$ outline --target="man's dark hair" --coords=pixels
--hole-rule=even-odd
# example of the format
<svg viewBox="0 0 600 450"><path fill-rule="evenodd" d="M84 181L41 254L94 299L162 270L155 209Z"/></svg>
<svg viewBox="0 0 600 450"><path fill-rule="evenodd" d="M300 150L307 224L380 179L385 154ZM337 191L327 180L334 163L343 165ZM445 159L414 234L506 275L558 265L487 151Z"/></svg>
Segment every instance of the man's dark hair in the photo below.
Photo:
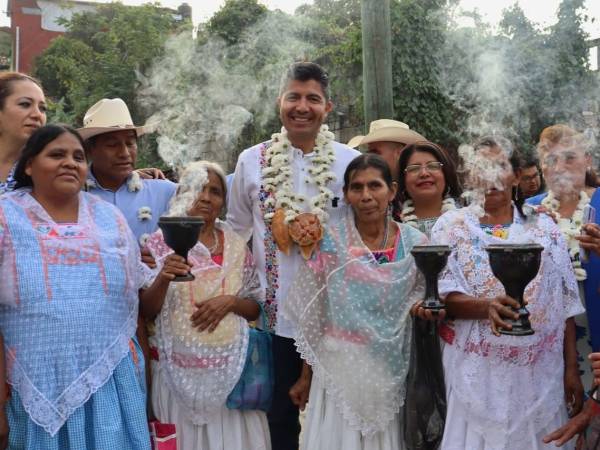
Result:
<svg viewBox="0 0 600 450"><path fill-rule="evenodd" d="M310 80L314 80L319 83L323 92L325 99L329 101L329 78L327 72L318 64L311 62L297 62L290 65L287 70L281 81L280 90L280 95L284 92L286 88L291 81L298 81L305 82Z"/></svg>
<svg viewBox="0 0 600 450"><path fill-rule="evenodd" d="M539 160L533 153L529 153L522 157L522 166L521 166L523 169L533 167L537 167L539 172L541 172Z"/></svg>
<svg viewBox="0 0 600 450"><path fill-rule="evenodd" d="M546 187L539 159L533 151L523 156L521 162L521 169L527 169L533 167L537 168L539 179L540 177L540 186L537 192L533 196L540 194L546 191ZM520 187L517 187L517 196L523 197ZM588 180L588 174L586 171L586 180Z"/></svg>

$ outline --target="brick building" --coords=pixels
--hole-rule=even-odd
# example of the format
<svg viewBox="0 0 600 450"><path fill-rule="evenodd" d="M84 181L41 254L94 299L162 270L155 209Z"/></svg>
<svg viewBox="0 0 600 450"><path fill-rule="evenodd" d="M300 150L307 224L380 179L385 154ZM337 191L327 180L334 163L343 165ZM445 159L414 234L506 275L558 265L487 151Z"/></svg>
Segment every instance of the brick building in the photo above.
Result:
<svg viewBox="0 0 600 450"><path fill-rule="evenodd" d="M57 23L59 18L70 19L74 14L94 11L99 3L77 0L8 0L8 6L7 15L11 18L12 50L12 69L18 71L26 73L30 73L35 58L49 46L51 40L65 32L65 27ZM180 20L184 19L191 20L191 7L184 2L176 11L165 7L165 10L172 12L174 16Z"/></svg>
<svg viewBox="0 0 600 450"><path fill-rule="evenodd" d="M48 47L52 39L65 32L65 28L57 23L57 19L61 18L70 19L73 14L89 11L94 11L97 4L83 1L45 0L8 0L8 7L7 14L11 19L11 31L13 40L12 63L12 69L22 72L29 73L32 68L33 60Z"/></svg>

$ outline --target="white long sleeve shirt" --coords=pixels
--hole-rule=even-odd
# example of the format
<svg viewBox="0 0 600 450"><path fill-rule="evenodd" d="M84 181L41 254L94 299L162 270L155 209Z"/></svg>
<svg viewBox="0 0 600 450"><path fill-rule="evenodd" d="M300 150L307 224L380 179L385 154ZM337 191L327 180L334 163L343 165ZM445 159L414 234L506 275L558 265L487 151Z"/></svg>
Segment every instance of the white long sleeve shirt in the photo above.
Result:
<svg viewBox="0 0 600 450"><path fill-rule="evenodd" d="M269 292L273 292L279 312L302 260L298 247L294 246L289 256L277 250L273 259L265 248L265 234L267 227L264 220L260 197L262 180L261 167L261 153L264 143L245 150L239 155L228 200L227 220L236 232L248 239L252 238L252 250L258 269L261 283L266 292L268 302ZM337 179L328 185L334 195L334 199L328 203L326 210L329 214L329 225L334 224L343 217L345 206L343 195L343 176L347 166L361 152L334 141L335 160L330 170L336 175ZM305 154L299 149L290 147L293 175L293 184L295 193L311 198L319 193L315 185L305 183L314 153ZM274 331L279 336L293 338L295 334L295 326L278 314ZM275 270L277 275L277 282L269 291L267 272ZM308 202L305 202L306 212L309 212Z"/></svg>

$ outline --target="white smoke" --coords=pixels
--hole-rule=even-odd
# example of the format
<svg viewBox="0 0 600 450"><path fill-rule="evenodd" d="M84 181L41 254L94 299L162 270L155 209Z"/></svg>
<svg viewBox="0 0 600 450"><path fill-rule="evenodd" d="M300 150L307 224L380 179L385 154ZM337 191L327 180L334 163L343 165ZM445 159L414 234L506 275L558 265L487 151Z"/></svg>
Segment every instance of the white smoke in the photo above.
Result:
<svg viewBox="0 0 600 450"><path fill-rule="evenodd" d="M239 151L237 147L238 139L248 125L263 126L275 117L280 80L287 67L296 60L304 59L310 48L299 36L304 26L303 22L282 13L268 13L264 19L245 32L238 44L228 45L221 39L213 38L202 44L195 43L187 33L170 38L166 45L165 57L155 62L147 78L143 79L138 98L140 105L152 115L147 122L156 124L158 135L158 151L161 158L172 167L180 168L195 160L202 159L220 162L224 167L234 163Z"/></svg>

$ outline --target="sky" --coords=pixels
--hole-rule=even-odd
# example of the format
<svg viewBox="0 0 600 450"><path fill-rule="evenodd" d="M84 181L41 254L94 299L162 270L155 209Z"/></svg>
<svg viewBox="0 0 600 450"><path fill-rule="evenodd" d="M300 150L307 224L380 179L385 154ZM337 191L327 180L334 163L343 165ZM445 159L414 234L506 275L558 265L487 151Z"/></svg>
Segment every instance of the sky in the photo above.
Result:
<svg viewBox="0 0 600 450"><path fill-rule="evenodd" d="M529 19L543 26L552 25L560 0L519 0L518 2ZM490 23L495 24L500 20L502 11L513 4L516 0L484 0L460 0L460 7L469 10L477 8L482 16ZM192 6L193 18L194 23L204 22L209 18L224 4L226 0L159 0L162 5L175 8L185 1ZM591 38L600 38L600 0L586 0L587 14L596 21L588 22L585 27ZM311 3L311 0L258 0L271 9L280 9L291 14L300 4ZM0 13L0 26L11 24L6 16L7 0L1 0L2 15ZM148 0L121 0L126 4L139 4L148 2ZM91 0L102 3L107 0Z"/></svg>

